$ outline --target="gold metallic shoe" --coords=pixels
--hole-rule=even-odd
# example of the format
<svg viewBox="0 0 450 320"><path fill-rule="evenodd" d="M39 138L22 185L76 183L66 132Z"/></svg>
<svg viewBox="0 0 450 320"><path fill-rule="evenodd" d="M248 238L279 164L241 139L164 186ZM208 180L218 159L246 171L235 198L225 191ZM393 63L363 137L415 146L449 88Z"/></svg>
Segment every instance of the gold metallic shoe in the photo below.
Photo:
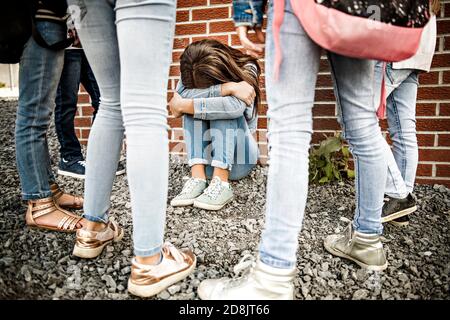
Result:
<svg viewBox="0 0 450 320"><path fill-rule="evenodd" d="M56 183L55 183L50 186L50 187L53 197L58 205L63 208L68 209L73 209L78 210L83 208L84 199L82 197L76 196L69 194L63 192Z"/></svg>
<svg viewBox="0 0 450 320"><path fill-rule="evenodd" d="M33 200L29 200L26 215L26 221L27 225L33 228L45 229L48 230L66 232L74 232L77 230L77 226L82 221L82 217L73 214L61 208L57 205L53 197L49 197L41 199ZM57 214L58 212L64 214L57 224L53 225L38 223L35 221L40 217L50 214Z"/></svg>
<svg viewBox="0 0 450 320"><path fill-rule="evenodd" d="M73 255L82 258L94 258L101 254L104 247L108 244L112 242L117 242L121 240L123 236L124 232L122 228L114 221L110 221L103 230L99 231L90 231L83 229L77 230L76 238L76 242L73 251Z"/></svg>
<svg viewBox="0 0 450 320"><path fill-rule="evenodd" d="M162 259L160 263L156 265L148 265L140 264L134 259L132 260L131 275L128 282L128 292L139 297L149 297L157 294L173 284L182 280L192 273L196 265L196 256L189 250L177 250L171 243L167 242L162 246Z"/></svg>

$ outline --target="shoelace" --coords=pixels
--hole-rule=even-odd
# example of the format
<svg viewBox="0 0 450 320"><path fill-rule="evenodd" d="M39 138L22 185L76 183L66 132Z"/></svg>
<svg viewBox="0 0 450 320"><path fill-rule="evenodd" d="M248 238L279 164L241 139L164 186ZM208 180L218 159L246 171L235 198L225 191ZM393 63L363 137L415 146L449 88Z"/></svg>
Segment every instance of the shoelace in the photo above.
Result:
<svg viewBox="0 0 450 320"><path fill-rule="evenodd" d="M78 165L79 164L84 167L86 167L86 161L84 160L80 161L78 161Z"/></svg>
<svg viewBox="0 0 450 320"><path fill-rule="evenodd" d="M237 286L247 279L256 265L256 263L255 259L252 255L248 254L246 254L233 269L235 275L234 277L229 279L225 286L226 287L228 288Z"/></svg>
<svg viewBox="0 0 450 320"><path fill-rule="evenodd" d="M345 236L345 233L347 233L348 241L349 244L353 239L352 238L353 232L352 225L352 221L349 219L345 217L340 217L340 220L348 224L346 228L342 234L342 236Z"/></svg>
<svg viewBox="0 0 450 320"><path fill-rule="evenodd" d="M162 248L162 251L169 254L174 258L176 262L181 264L182 263L184 262L184 257L182 253L172 244L169 242L165 242Z"/></svg>
<svg viewBox="0 0 450 320"><path fill-rule="evenodd" d="M191 192L198 182L198 180L194 178L190 178L185 184L181 192L183 195Z"/></svg>
<svg viewBox="0 0 450 320"><path fill-rule="evenodd" d="M208 187L204 192L203 194L213 200L217 198L220 193L222 189L222 184L220 180L220 178L214 178L211 183Z"/></svg>

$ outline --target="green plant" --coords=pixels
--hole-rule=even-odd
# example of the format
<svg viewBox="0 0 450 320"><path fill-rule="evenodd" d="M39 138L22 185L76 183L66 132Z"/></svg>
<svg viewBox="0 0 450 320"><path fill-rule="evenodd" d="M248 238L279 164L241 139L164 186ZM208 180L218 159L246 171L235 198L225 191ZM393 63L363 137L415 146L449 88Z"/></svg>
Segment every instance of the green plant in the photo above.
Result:
<svg viewBox="0 0 450 320"><path fill-rule="evenodd" d="M344 142L340 135L335 136L326 138L326 139L320 142L319 146L311 148L309 159L309 178L310 182L318 183L322 184L334 181L341 181L344 177L349 178L354 178L354 171L349 168L348 164L350 156L350 152L348 147L344 145Z"/></svg>
<svg viewBox="0 0 450 320"><path fill-rule="evenodd" d="M0 88L6 87L6 84L2 82L0 82Z"/></svg>

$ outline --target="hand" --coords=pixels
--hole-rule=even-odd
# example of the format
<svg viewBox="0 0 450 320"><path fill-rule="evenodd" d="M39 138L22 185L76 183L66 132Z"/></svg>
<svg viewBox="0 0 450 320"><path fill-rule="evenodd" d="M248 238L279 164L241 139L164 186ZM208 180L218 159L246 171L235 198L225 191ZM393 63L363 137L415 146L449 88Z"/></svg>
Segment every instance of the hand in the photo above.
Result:
<svg viewBox="0 0 450 320"><path fill-rule="evenodd" d="M243 101L248 105L252 105L256 96L256 94L255 89L251 85L244 81L242 81L237 83L235 82L231 82L223 84L222 85L222 95L231 95Z"/></svg>
<svg viewBox="0 0 450 320"><path fill-rule="evenodd" d="M183 101L184 99L176 92L174 92L174 94L172 98L169 102L169 107L172 114L175 118L178 118L182 116L183 114Z"/></svg>
<svg viewBox="0 0 450 320"><path fill-rule="evenodd" d="M248 54L256 58L258 58L262 55L264 48L264 35L262 31L261 27L257 27L254 29L258 40L261 43L255 43L248 39L248 29L250 29L246 26L240 26L236 28L237 33L240 39L240 41L242 45L246 51L246 54Z"/></svg>

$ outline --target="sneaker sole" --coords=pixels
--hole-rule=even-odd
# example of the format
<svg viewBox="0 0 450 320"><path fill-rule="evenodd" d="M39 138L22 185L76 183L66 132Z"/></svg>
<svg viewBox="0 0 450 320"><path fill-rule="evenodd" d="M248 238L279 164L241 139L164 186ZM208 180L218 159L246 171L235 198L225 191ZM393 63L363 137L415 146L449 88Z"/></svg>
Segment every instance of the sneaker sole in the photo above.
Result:
<svg viewBox="0 0 450 320"><path fill-rule="evenodd" d="M217 205L213 205L200 202L196 201L193 202L193 206L197 208L203 209L211 211L217 211L221 209L226 205L232 201L234 197L231 197L231 198L224 203L225 204Z"/></svg>
<svg viewBox="0 0 450 320"><path fill-rule="evenodd" d="M398 222L394 220L390 221L389 222L389 223L395 226L399 227L403 227L409 225L409 221L403 222Z"/></svg>
<svg viewBox="0 0 450 320"><path fill-rule="evenodd" d="M330 247L325 243L324 242L324 246L327 251L332 254L339 257L348 259L354 262L364 269L372 271L382 271L386 269L388 265L387 261L384 265L376 266L378 265L369 265L357 260L352 257L334 249L335 248Z"/></svg>
<svg viewBox="0 0 450 320"><path fill-rule="evenodd" d="M397 212L385 217L382 217L381 220L382 223L389 222L396 219L410 214L416 211L417 210L417 206L414 206Z"/></svg>
<svg viewBox="0 0 450 320"><path fill-rule="evenodd" d="M85 175L77 174L72 172L66 171L59 169L58 169L57 173L60 175L67 176L79 179L85 179Z"/></svg>
<svg viewBox="0 0 450 320"><path fill-rule="evenodd" d="M126 170L127 169L121 169L123 170L116 171L116 176L119 176L125 174Z"/></svg>
<svg viewBox="0 0 450 320"><path fill-rule="evenodd" d="M189 206L193 205L195 199L191 199L177 200L173 199L172 201L171 199L170 205L174 207L185 206Z"/></svg>
<svg viewBox="0 0 450 320"><path fill-rule="evenodd" d="M72 254L80 258L84 258L89 259L94 258L100 255L102 252L105 246L113 242L118 242L122 239L124 234L124 230L122 229L121 228L121 232L117 238L114 238L106 242L100 246L96 248L82 248L75 245Z"/></svg>
<svg viewBox="0 0 450 320"><path fill-rule="evenodd" d="M153 296L159 293L169 287L173 284L178 282L184 279L191 274L195 270L197 260L195 256L195 259L193 263L189 268L185 270L168 277L156 283L149 285L135 285L129 278L128 285L128 292L136 296L145 298Z"/></svg>

